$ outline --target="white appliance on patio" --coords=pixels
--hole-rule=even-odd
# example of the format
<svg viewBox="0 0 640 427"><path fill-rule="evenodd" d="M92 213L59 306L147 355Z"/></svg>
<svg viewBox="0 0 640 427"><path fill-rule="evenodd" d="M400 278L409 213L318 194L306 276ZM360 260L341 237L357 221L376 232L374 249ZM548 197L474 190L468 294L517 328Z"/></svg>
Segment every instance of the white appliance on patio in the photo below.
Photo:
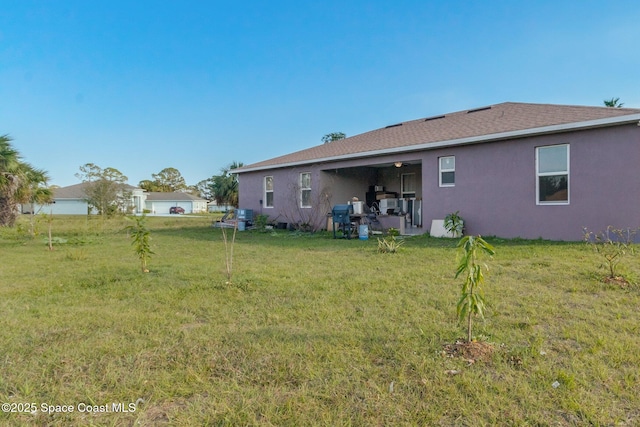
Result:
<svg viewBox="0 0 640 427"><path fill-rule="evenodd" d="M379 209L380 209L380 213L384 215L389 213L391 209L392 210L393 210L392 214L398 211L398 199L392 198L386 198L378 201Z"/></svg>

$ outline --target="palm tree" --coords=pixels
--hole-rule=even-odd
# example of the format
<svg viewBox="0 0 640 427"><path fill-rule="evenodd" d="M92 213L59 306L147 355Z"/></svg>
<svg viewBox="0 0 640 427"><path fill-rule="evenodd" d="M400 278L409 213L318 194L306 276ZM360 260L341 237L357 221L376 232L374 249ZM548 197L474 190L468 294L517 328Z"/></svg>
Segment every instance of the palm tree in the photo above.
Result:
<svg viewBox="0 0 640 427"><path fill-rule="evenodd" d="M7 134L0 136L0 226L12 226L15 221L16 213L16 204L14 196L20 185L20 172L21 164L19 154L10 144L11 139Z"/></svg>
<svg viewBox="0 0 640 427"><path fill-rule="evenodd" d="M24 184L19 187L15 197L18 203L30 205L30 223L29 232L32 237L35 236L35 222L36 206L40 206L39 210L44 205L49 204L53 202L53 191L47 185L49 177L46 171L34 168L31 165L23 164L25 169L24 172Z"/></svg>
<svg viewBox="0 0 640 427"><path fill-rule="evenodd" d="M52 198L51 192L46 186L48 179L46 171L36 169L21 160L19 152L10 145L11 139L8 135L1 135L0 140L0 226L13 226L15 222L18 203L49 203Z"/></svg>
<svg viewBox="0 0 640 427"><path fill-rule="evenodd" d="M49 179L48 173L44 170L33 168L30 164L23 163L23 175L24 181L16 193L16 200L20 203L25 204L27 203L33 205L42 205L51 203L53 200L53 191L46 185Z"/></svg>
<svg viewBox="0 0 640 427"><path fill-rule="evenodd" d="M346 138L346 134L342 132L333 132L323 136L321 139L324 144L325 144Z"/></svg>
<svg viewBox="0 0 640 427"><path fill-rule="evenodd" d="M210 188L214 198L219 205L230 205L238 208L238 186L237 175L232 172L235 169L242 167L244 163L235 161L226 167L221 169L221 174L211 178Z"/></svg>
<svg viewBox="0 0 640 427"><path fill-rule="evenodd" d="M620 98L611 98L611 100L604 100L603 102L606 107L617 108L622 108L624 104L620 102Z"/></svg>

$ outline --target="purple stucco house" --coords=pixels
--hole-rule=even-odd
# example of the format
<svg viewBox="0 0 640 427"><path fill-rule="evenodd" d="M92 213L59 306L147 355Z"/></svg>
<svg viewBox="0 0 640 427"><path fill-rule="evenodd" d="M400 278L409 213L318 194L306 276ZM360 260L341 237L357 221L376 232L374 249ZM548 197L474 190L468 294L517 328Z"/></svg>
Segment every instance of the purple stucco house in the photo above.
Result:
<svg viewBox="0 0 640 427"><path fill-rule="evenodd" d="M400 228L407 233L429 232L433 221L442 219L449 213L458 211L465 221L466 233L506 237L539 238L559 240L581 240L583 227L598 232L610 225L619 228L640 228L640 109L517 103L506 103L404 122L239 168L239 203L241 208L268 215L272 220L290 223L308 223L326 229L327 215L333 205L346 203L355 197L382 213L379 217L384 225Z"/></svg>

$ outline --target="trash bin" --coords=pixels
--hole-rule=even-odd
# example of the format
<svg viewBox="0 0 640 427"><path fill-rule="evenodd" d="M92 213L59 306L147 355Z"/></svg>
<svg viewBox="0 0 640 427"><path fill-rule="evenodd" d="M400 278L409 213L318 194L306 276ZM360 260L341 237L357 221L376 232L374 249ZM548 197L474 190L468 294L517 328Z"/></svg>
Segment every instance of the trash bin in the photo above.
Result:
<svg viewBox="0 0 640 427"><path fill-rule="evenodd" d="M244 221L238 221L238 231L245 231L246 227L246 222Z"/></svg>
<svg viewBox="0 0 640 427"><path fill-rule="evenodd" d="M369 231L368 229L368 225L364 224L366 225L359 225L359 239L362 240L368 240L368 235Z"/></svg>

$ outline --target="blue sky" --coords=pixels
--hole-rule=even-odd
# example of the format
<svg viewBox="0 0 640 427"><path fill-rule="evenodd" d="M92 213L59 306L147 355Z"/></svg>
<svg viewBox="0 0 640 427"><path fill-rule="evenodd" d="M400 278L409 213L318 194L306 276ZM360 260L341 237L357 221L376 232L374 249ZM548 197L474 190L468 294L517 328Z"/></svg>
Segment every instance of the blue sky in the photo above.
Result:
<svg viewBox="0 0 640 427"><path fill-rule="evenodd" d="M222 167L236 160L247 164L321 144L323 134L340 131L350 136L403 121L508 101L601 106L603 100L619 96L626 107L640 107L640 9L635 1L402 1L220 1L214 0L0 1L0 134L9 134L26 161L49 171L53 184L64 186L80 182L75 176L81 165L90 162L122 171L133 185L168 166L178 168L190 185L218 173Z"/></svg>

